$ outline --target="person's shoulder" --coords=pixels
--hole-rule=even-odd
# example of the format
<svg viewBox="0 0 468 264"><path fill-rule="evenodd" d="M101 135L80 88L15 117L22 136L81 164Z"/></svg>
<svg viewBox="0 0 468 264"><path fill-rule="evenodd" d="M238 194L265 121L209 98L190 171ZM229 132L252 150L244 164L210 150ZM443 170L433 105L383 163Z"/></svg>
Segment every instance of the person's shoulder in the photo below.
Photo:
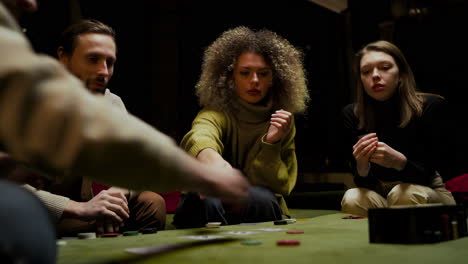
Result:
<svg viewBox="0 0 468 264"><path fill-rule="evenodd" d="M117 95L111 92L109 88L106 88L104 93L104 97L105 96L113 98L119 98L119 99L121 98Z"/></svg>
<svg viewBox="0 0 468 264"><path fill-rule="evenodd" d="M421 93L420 96L421 96L423 100L423 104L427 106L435 104L441 104L445 103L445 101L444 97L441 96L436 94L426 93Z"/></svg>
<svg viewBox="0 0 468 264"><path fill-rule="evenodd" d="M227 113L223 111L221 111L217 109L208 107L203 107L199 112L196 118L218 119L217 120L221 119L223 120L227 118Z"/></svg>
<svg viewBox="0 0 468 264"><path fill-rule="evenodd" d="M342 114L346 116L354 116L355 103L351 103L342 108Z"/></svg>
<svg viewBox="0 0 468 264"><path fill-rule="evenodd" d="M343 107L343 111L353 111L355 104L353 103L351 103Z"/></svg>
<svg viewBox="0 0 468 264"><path fill-rule="evenodd" d="M2 1L0 1L0 26L2 26L11 30L15 31L19 33L21 31L19 26L17 22L15 20L12 15L9 11L4 5Z"/></svg>
<svg viewBox="0 0 468 264"><path fill-rule="evenodd" d="M441 96L436 94L424 93L420 95L422 97L423 101L423 115L430 116L434 115L436 113L442 113L446 111L447 109L447 103L445 99Z"/></svg>
<svg viewBox="0 0 468 264"><path fill-rule="evenodd" d="M110 91L107 87L104 94L104 98L105 98L113 105L122 109L126 109L125 105L122 100L119 96L111 92Z"/></svg>

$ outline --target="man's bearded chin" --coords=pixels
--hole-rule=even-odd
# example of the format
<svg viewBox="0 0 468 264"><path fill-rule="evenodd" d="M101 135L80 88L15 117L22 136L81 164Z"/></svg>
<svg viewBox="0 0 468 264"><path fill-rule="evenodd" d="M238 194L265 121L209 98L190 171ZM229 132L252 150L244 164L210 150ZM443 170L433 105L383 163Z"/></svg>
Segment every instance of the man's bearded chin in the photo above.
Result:
<svg viewBox="0 0 468 264"><path fill-rule="evenodd" d="M103 85L103 87L92 87L92 83L96 81L102 81L100 82L104 83L106 82L102 80L98 80L93 78L92 79L88 79L86 82L86 86L89 91L94 94L105 94L106 85Z"/></svg>

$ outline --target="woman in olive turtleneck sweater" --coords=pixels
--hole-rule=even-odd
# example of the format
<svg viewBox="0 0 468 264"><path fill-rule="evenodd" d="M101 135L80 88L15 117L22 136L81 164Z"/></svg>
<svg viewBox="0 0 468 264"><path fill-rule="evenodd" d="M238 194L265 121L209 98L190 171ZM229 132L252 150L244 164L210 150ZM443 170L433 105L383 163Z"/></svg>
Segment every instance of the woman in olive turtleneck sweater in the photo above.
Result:
<svg viewBox="0 0 468 264"><path fill-rule="evenodd" d="M240 169L253 185L248 200L241 204L229 204L200 194L192 193L185 194L174 218L174 225L179 228L196 227L202 226L209 222L220 222L225 225L246 222L254 222L271 221L281 219L283 214L289 214L282 195L288 195L295 185L297 176L297 165L294 142L295 130L293 113L302 112L309 98L300 52L286 40L269 30L253 31L245 27L238 27L225 32L206 49L200 79L196 87L202 109L192 123L192 129L186 134L181 143L181 147L201 161L218 165L227 169Z"/></svg>
<svg viewBox="0 0 468 264"><path fill-rule="evenodd" d="M356 102L344 108L344 121L348 144L345 145L352 151L356 188L348 190L342 199L342 212L367 216L367 208L378 208L396 205L410 205L434 203L455 204L452 194L446 190L441 177L436 170L441 152L441 137L445 104L441 96L417 92L414 77L410 67L400 50L390 42L378 41L369 44L357 53L356 68L358 75Z"/></svg>

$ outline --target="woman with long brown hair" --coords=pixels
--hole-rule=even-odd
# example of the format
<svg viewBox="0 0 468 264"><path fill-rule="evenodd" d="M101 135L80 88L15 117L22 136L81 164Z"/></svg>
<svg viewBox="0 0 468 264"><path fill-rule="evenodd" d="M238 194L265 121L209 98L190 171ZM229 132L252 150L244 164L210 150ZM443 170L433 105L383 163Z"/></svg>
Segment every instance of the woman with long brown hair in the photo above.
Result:
<svg viewBox="0 0 468 264"><path fill-rule="evenodd" d="M367 45L357 53L355 69L357 74L357 92L356 101L344 109L345 126L349 144L347 146L352 152L356 187L347 191L342 199L342 212L366 216L368 208L385 207L395 205L409 205L433 203L454 204L455 202L450 192L446 190L441 178L436 169L439 142L441 131L440 124L444 111L444 100L441 96L418 92L413 73L402 52L392 43L385 41L377 41Z"/></svg>

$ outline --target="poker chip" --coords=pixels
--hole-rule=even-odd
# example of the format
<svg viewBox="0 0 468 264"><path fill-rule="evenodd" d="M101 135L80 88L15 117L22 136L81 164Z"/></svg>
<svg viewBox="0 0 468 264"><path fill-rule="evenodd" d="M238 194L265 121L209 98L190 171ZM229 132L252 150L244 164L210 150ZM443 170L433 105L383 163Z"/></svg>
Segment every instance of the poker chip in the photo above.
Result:
<svg viewBox="0 0 468 264"><path fill-rule="evenodd" d="M288 224L287 220L276 220L275 222L274 220L274 225L287 225Z"/></svg>
<svg viewBox="0 0 468 264"><path fill-rule="evenodd" d="M63 246L67 245L67 242L62 240L58 240L57 242L56 240L56 245L59 246Z"/></svg>
<svg viewBox="0 0 468 264"><path fill-rule="evenodd" d="M241 244L244 245L258 245L263 244L263 242L256 240L244 240L246 241L242 241Z"/></svg>
<svg viewBox="0 0 468 264"><path fill-rule="evenodd" d="M300 245L300 241L298 240L277 240L277 245L284 246L293 246Z"/></svg>
<svg viewBox="0 0 468 264"><path fill-rule="evenodd" d="M143 234L148 234L157 233L158 229L157 231L157 228L144 228L139 231Z"/></svg>
<svg viewBox="0 0 468 264"><path fill-rule="evenodd" d="M96 233L92 232L88 232L90 233L78 233L78 238L81 239L96 239Z"/></svg>
<svg viewBox="0 0 468 264"><path fill-rule="evenodd" d="M122 234L118 233L104 233L99 236L105 238L110 237L116 237Z"/></svg>
<svg viewBox="0 0 468 264"><path fill-rule="evenodd" d="M139 235L139 232L137 231L125 231L124 233L123 231L123 236L134 236Z"/></svg>
<svg viewBox="0 0 468 264"><path fill-rule="evenodd" d="M303 231L288 231L285 233L290 234L302 234L305 232Z"/></svg>
<svg viewBox="0 0 468 264"><path fill-rule="evenodd" d="M206 227L211 228L217 228L221 226L221 222L208 222L206 225Z"/></svg>
<svg viewBox="0 0 468 264"><path fill-rule="evenodd" d="M361 219L366 217L363 216L353 215L349 215L349 216L342 217L342 219Z"/></svg>

